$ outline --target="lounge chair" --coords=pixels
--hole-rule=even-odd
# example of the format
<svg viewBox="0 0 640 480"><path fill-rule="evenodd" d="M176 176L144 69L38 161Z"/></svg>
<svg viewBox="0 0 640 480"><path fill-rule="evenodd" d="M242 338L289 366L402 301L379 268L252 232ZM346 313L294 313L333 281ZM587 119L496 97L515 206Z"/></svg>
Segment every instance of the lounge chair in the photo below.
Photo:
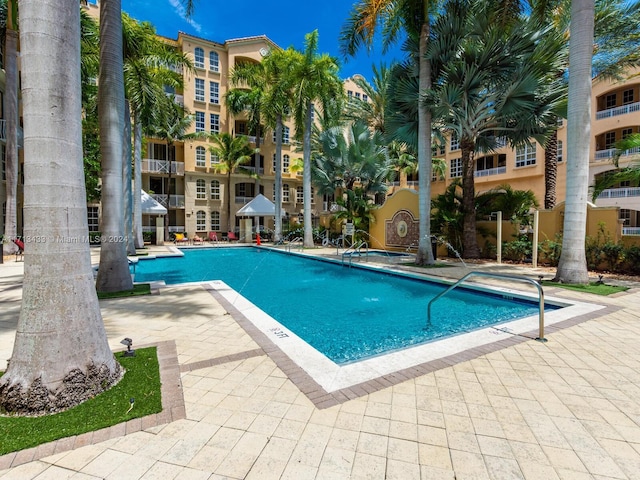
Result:
<svg viewBox="0 0 640 480"><path fill-rule="evenodd" d="M13 240L13 243L18 247L18 251L16 253L16 261L18 261L19 256L23 261L24 257L23 258L24 250L24 244L22 240L16 238L16 239Z"/></svg>
<svg viewBox="0 0 640 480"><path fill-rule="evenodd" d="M216 232L212 231L208 233L208 241L211 242L218 242L218 237Z"/></svg>
<svg viewBox="0 0 640 480"><path fill-rule="evenodd" d="M230 231L227 234L227 239L229 242L234 241L238 241L238 237L236 236L234 232Z"/></svg>
<svg viewBox="0 0 640 480"><path fill-rule="evenodd" d="M197 234L196 233L192 239L192 243L195 244L197 243L202 244L204 243L204 239Z"/></svg>
<svg viewBox="0 0 640 480"><path fill-rule="evenodd" d="M187 243L187 245L190 241L186 234L178 233L176 233L175 236L174 242L176 245L180 243Z"/></svg>

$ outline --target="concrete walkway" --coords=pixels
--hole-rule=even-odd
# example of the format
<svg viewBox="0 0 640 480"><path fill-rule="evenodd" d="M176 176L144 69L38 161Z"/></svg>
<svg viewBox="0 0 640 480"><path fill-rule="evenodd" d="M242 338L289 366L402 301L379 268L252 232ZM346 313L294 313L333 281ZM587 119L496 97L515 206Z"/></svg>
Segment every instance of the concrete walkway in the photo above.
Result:
<svg viewBox="0 0 640 480"><path fill-rule="evenodd" d="M159 417L153 426L143 420L138 428L114 428L103 434L57 442L38 451L0 456L0 479L92 479L96 478L159 479L437 479L543 479L639 479L640 471L640 288L631 281L632 291L611 297L595 297L554 288L544 291L555 296L608 305L605 315L547 334L548 343L526 340L467 359L448 360L431 371L401 375L373 391L364 391L326 407L304 386L304 374L288 367L279 352L254 335L235 310L203 286L165 287L156 295L100 302L111 347L119 350L122 337L133 337L136 348L148 343L175 344L184 404L183 414ZM10 356L21 297L22 264L9 258L0 268L0 370ZM503 265L475 265L471 268L520 273L536 278L542 271ZM459 267L429 270L429 274L458 278L470 270Z"/></svg>

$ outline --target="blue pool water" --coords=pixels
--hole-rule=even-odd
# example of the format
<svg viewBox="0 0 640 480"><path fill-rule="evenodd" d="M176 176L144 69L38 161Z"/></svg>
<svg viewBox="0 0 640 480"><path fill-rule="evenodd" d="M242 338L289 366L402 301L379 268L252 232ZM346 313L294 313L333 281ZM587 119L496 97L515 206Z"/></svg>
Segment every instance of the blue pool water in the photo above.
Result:
<svg viewBox="0 0 640 480"><path fill-rule="evenodd" d="M213 248L184 250L184 257L173 257L138 261L135 278L137 282L163 280L168 284L214 280L220 279L336 363L346 363L393 350L498 323L538 314L538 303L465 289L456 289L432 305L432 326L426 327L427 302L447 286L419 279L366 269L345 267L341 265L258 248ZM547 304L546 309L558 308Z"/></svg>

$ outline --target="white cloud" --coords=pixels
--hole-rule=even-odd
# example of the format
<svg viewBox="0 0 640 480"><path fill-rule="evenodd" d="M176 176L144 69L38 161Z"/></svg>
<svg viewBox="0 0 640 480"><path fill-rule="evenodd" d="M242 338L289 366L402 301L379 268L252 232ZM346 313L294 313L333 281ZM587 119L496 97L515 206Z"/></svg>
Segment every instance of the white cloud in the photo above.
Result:
<svg viewBox="0 0 640 480"><path fill-rule="evenodd" d="M184 6L181 0L169 0L170 5L174 8L176 12L181 18L195 29L199 33L201 32L202 26L191 18L186 18L186 11Z"/></svg>

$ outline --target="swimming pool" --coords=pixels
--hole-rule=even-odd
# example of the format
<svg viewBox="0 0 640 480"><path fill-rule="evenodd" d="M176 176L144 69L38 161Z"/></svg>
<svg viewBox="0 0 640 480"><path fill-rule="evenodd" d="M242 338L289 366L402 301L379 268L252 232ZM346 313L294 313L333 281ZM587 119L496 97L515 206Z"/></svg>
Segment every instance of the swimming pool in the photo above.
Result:
<svg viewBox="0 0 640 480"><path fill-rule="evenodd" d="M408 276L402 276L378 270L352 268L266 249L234 247L232 248L184 249L184 256L141 261L137 264L135 281L139 282L163 280L168 284L221 280L233 289L337 364L345 364L384 353L496 324L538 314L538 303L511 296L466 289L457 289L433 304L431 326L426 326L426 310L428 301L448 286ZM546 305L549 311L560 307L553 305Z"/></svg>

